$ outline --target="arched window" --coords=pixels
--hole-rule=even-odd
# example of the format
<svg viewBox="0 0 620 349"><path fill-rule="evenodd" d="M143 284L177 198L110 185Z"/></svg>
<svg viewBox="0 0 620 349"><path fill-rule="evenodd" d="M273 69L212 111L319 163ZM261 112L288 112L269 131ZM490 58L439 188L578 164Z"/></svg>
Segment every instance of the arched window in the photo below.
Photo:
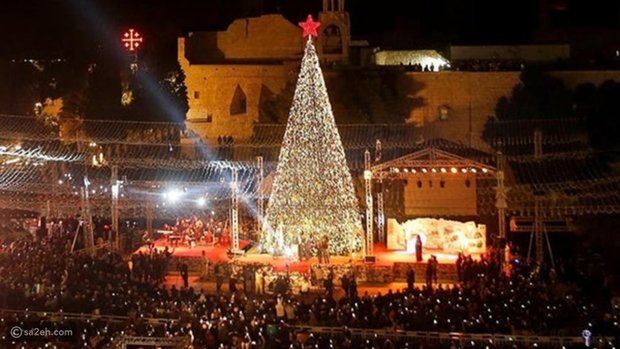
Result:
<svg viewBox="0 0 620 349"><path fill-rule="evenodd" d="M245 94L239 85L237 85L230 106L230 114L233 115L245 114L247 111L247 98Z"/></svg>
<svg viewBox="0 0 620 349"><path fill-rule="evenodd" d="M445 105L443 105L438 108L439 119L443 121L446 120L448 120L450 114L450 110L449 106Z"/></svg>
<svg viewBox="0 0 620 349"><path fill-rule="evenodd" d="M322 34L323 44L323 53L332 54L343 54L343 45L342 34L340 28L336 25L329 25L324 29Z"/></svg>

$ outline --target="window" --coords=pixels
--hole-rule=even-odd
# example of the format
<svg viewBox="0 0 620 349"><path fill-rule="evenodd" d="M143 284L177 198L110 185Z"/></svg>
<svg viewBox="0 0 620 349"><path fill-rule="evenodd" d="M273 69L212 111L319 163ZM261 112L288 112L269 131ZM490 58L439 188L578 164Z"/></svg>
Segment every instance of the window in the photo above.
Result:
<svg viewBox="0 0 620 349"><path fill-rule="evenodd" d="M199 99L200 97L200 92L198 91L194 91L194 99Z"/></svg>
<svg viewBox="0 0 620 349"><path fill-rule="evenodd" d="M439 118L441 120L447 120L449 117L450 112L450 108L446 105L443 105L438 108Z"/></svg>
<svg viewBox="0 0 620 349"><path fill-rule="evenodd" d="M239 85L237 85L231 102L230 109L230 114L233 115L245 114L247 111L247 98L245 94Z"/></svg>
<svg viewBox="0 0 620 349"><path fill-rule="evenodd" d="M206 118L206 122L208 123L212 123L212 118L213 120L212 114L208 114Z"/></svg>
<svg viewBox="0 0 620 349"><path fill-rule="evenodd" d="M323 32L322 38L323 40L323 53L332 54L343 54L343 49L342 36L341 31L339 27L335 25L328 25Z"/></svg>
<svg viewBox="0 0 620 349"><path fill-rule="evenodd" d="M445 188L445 182L446 181L442 180L440 182L440 188Z"/></svg>

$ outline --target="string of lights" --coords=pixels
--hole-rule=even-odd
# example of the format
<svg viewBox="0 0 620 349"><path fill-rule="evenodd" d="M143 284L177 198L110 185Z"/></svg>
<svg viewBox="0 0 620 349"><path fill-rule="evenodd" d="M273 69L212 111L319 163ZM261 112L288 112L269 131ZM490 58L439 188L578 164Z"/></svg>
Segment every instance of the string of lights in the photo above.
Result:
<svg viewBox="0 0 620 349"><path fill-rule="evenodd" d="M109 206L110 167L118 167L125 186L121 194L124 207L139 207L142 202L151 201L157 205L166 201L163 197L169 188L181 188L184 199L174 203L179 206L196 205L201 197L198 192L209 193L209 200L228 200L230 196L230 173L232 168L239 170L239 194L247 199L255 199L257 189L255 156L264 156L264 169L268 174L276 169L281 152L291 142L283 141L286 126L257 124L251 138L228 145L209 145L187 130L185 123L119 121L115 120L58 120L51 122L32 116L0 115L0 208L34 210L44 209L48 200L56 209L74 213L80 204L80 192L87 171L94 210L106 210ZM501 150L508 164L507 187L510 210L525 215L532 214L536 198L533 193L544 193L550 198L543 209L542 215L550 215L618 212L620 192L620 178L613 176L599 159L602 152L590 150L582 119L541 119L527 120L489 121L485 135L468 135L467 141L450 141L441 138L442 133L438 125L426 125L422 128L407 124L391 125L337 125L347 163L354 176L359 178L364 170L363 150L375 150L377 140L381 141L382 159L393 159L430 147L435 147L483 164L494 166L497 156L494 149ZM493 199L495 189L491 186L478 186L480 214L494 214ZM403 173L424 173L439 176L452 174L452 168L437 167L402 169ZM543 154L534 154L535 131L542 132ZM186 137L192 142L180 142Z"/></svg>
<svg viewBox="0 0 620 349"><path fill-rule="evenodd" d="M184 123L100 120L64 119L51 126L34 116L0 115L0 139L27 140L31 141L54 140L69 143L81 142L88 143L130 145L153 145L178 147L178 140L183 137L198 141L200 138L188 130ZM532 135L535 129L544 130L544 145L561 145L574 143L587 144L587 134L580 125L581 121L573 119L552 119L529 123L518 121L500 121L490 122L488 126L489 131L484 142L481 134L472 134L464 130L460 138L463 143L454 143L451 147L472 147L480 149L488 149L490 145L496 148L508 146L531 145L534 141ZM382 141L385 149L414 146L425 141L430 142L443 136L445 125L428 124L423 127L418 127L412 124L342 124L337 126L345 149L360 149L371 148L378 138ZM220 145L220 147L249 148L280 148L286 125L276 124L257 124L254 128L252 138L236 140L234 145ZM469 130L466 124L459 128L458 122L452 122L455 129Z"/></svg>
<svg viewBox="0 0 620 349"><path fill-rule="evenodd" d="M279 158L265 219L262 243L263 248L272 254L286 254L296 253L290 249L300 243L319 244L320 239L329 238L329 249L332 254L345 255L361 250L362 229L357 200L355 196L351 174L347 164L344 150L331 108L317 54L311 39L309 37L305 50Z"/></svg>

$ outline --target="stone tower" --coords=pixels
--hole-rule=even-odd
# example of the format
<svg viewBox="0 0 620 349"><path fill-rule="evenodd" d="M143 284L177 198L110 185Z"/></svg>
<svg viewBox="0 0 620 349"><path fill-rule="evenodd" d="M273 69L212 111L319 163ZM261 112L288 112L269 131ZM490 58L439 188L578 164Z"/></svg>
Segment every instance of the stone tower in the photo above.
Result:
<svg viewBox="0 0 620 349"><path fill-rule="evenodd" d="M350 34L350 20L349 15L345 10L345 0L323 0L323 8L319 15L319 20L321 23L320 34L317 40L317 48L322 60L328 62L347 62L349 58L349 52L351 39Z"/></svg>

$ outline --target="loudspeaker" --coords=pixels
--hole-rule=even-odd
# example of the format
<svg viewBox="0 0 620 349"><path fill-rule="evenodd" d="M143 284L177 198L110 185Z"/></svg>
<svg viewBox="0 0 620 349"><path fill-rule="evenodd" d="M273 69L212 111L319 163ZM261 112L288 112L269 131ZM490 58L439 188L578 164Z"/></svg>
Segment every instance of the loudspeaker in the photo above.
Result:
<svg viewBox="0 0 620 349"><path fill-rule="evenodd" d="M374 256L365 256L364 261L366 263L375 263L376 259L376 257Z"/></svg>

